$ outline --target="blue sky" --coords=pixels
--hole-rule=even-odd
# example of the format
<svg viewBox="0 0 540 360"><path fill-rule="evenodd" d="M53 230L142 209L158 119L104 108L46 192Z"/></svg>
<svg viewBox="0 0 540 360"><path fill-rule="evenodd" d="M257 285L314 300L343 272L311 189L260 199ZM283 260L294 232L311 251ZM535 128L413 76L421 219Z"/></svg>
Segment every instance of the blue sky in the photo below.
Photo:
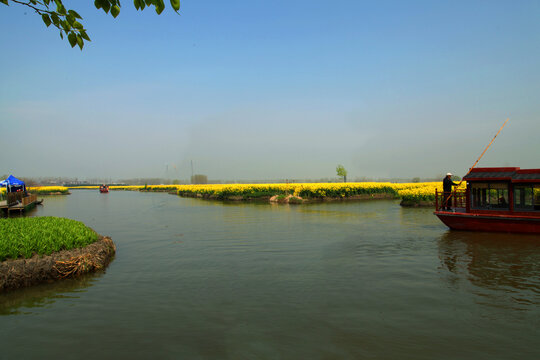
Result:
<svg viewBox="0 0 540 360"><path fill-rule="evenodd" d="M39 17L20 5L0 6L0 131L5 151L0 154L0 172L24 176L66 176L89 178L167 177L185 179L191 175L191 160L197 173L207 174L210 179L298 179L335 177L336 164L343 164L351 177L431 177L448 172L464 175L508 116L511 120L479 165L538 167L540 123L540 3L533 1L335 1L183 1L179 16L169 7L159 17L151 8L139 13L125 0L117 20L93 8L93 1L64 1L81 14L92 41L81 52L59 38L57 29L46 28Z"/></svg>

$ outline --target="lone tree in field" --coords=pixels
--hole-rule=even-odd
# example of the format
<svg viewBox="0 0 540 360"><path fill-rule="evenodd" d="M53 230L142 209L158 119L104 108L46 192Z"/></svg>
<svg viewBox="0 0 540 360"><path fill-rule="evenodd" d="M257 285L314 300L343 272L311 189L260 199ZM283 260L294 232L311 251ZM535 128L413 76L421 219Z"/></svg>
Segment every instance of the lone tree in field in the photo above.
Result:
<svg viewBox="0 0 540 360"><path fill-rule="evenodd" d="M66 9L61 0L0 0L0 2L8 6L12 3L29 7L38 15L41 16L42 20L48 28L51 24L60 31L60 37L63 39L65 35L72 48L78 45L82 51L85 41L91 41L84 27L80 21L83 18L74 10L70 9ZM110 14L115 18L119 15L121 5L120 0L94 0L95 9L102 9L106 14ZM143 10L147 7L154 6L157 14L160 15L165 8L164 0L133 0L134 5L137 10ZM174 11L178 13L180 6L180 0L170 0L170 4Z"/></svg>
<svg viewBox="0 0 540 360"><path fill-rule="evenodd" d="M336 171L338 176L343 178L343 182L346 182L347 171L344 167L344 166L340 164L336 167Z"/></svg>

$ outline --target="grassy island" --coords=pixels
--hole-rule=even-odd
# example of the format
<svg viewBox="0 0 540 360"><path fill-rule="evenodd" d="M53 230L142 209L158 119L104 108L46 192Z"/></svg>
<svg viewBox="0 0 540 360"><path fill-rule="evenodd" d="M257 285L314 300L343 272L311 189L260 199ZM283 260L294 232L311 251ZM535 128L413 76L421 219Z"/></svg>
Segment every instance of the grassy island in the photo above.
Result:
<svg viewBox="0 0 540 360"><path fill-rule="evenodd" d="M366 182L359 183L304 183L282 184L230 184L208 185L177 185L177 194L181 196L197 197L222 200L245 200L276 196L295 196L305 201L316 200L345 200L390 198L399 199L409 202L423 204L432 204L435 199L435 189L442 191L442 182L410 183Z"/></svg>
<svg viewBox="0 0 540 360"><path fill-rule="evenodd" d="M22 218L0 219L0 293L38 284L79 276L83 274L104 269L112 259L116 251L116 247L110 238L99 235L79 221L69 219L52 217L36 217L32 218Z"/></svg>
<svg viewBox="0 0 540 360"><path fill-rule="evenodd" d="M53 252L57 252L63 250L68 250L88 245L98 240L99 235L79 221L64 218L50 217L34 217L30 218L22 217L20 218L12 218L0 219L0 262L7 259L30 258L35 254L42 255L49 255Z"/></svg>

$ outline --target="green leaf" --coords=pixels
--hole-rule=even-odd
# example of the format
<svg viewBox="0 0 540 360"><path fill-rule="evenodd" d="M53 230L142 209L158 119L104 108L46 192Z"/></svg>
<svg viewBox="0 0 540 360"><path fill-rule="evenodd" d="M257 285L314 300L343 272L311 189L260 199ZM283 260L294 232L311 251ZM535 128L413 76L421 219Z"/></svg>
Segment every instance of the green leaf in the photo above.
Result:
<svg viewBox="0 0 540 360"><path fill-rule="evenodd" d="M8 1L9 0L0 0L0 2L8 6L9 6Z"/></svg>
<svg viewBox="0 0 540 360"><path fill-rule="evenodd" d="M96 8L96 9L100 9L102 8L101 1L99 0L95 0L94 3L94 4Z"/></svg>
<svg viewBox="0 0 540 360"><path fill-rule="evenodd" d="M140 1L141 0L134 0L134 6L136 9L137 10L141 10Z"/></svg>
<svg viewBox="0 0 540 360"><path fill-rule="evenodd" d="M51 20L48 14L42 14L42 19L46 26L49 27L51 23Z"/></svg>
<svg viewBox="0 0 540 360"><path fill-rule="evenodd" d="M77 43L80 49L81 50L82 50L84 45L84 41L81 36L77 35L76 37Z"/></svg>
<svg viewBox="0 0 540 360"><path fill-rule="evenodd" d="M77 12L73 10L69 10L68 13L70 15L76 18L77 19L82 19L82 18Z"/></svg>
<svg viewBox="0 0 540 360"><path fill-rule="evenodd" d="M111 7L110 3L106 0L102 0L101 2L103 10L107 13L109 13Z"/></svg>
<svg viewBox="0 0 540 360"><path fill-rule="evenodd" d="M173 9L177 12L179 11L180 7L180 0L170 0L171 5Z"/></svg>
<svg viewBox="0 0 540 360"><path fill-rule="evenodd" d="M85 30L80 30L79 33L84 40L91 41L91 40L88 36Z"/></svg>
<svg viewBox="0 0 540 360"><path fill-rule="evenodd" d="M111 9L111 15L115 18L119 15L120 11L120 8L116 5L114 5Z"/></svg>
<svg viewBox="0 0 540 360"><path fill-rule="evenodd" d="M75 33L71 32L68 35L68 40L72 48L76 45L77 45L77 37Z"/></svg>
<svg viewBox="0 0 540 360"><path fill-rule="evenodd" d="M60 24L65 32L67 33L71 30L71 26L65 19L64 21L60 21Z"/></svg>
<svg viewBox="0 0 540 360"><path fill-rule="evenodd" d="M73 28L80 30L82 30L84 28L82 24L80 22L76 21L72 24Z"/></svg>
<svg viewBox="0 0 540 360"><path fill-rule="evenodd" d="M156 12L158 15L162 13L165 7L163 0L158 0L154 2Z"/></svg>
<svg viewBox="0 0 540 360"><path fill-rule="evenodd" d="M58 14L62 15L66 15L67 13L67 12L61 0L55 0L56 5Z"/></svg>
<svg viewBox="0 0 540 360"><path fill-rule="evenodd" d="M52 23L53 23L55 27L59 28L60 26L60 20L57 14L53 13L51 16Z"/></svg>

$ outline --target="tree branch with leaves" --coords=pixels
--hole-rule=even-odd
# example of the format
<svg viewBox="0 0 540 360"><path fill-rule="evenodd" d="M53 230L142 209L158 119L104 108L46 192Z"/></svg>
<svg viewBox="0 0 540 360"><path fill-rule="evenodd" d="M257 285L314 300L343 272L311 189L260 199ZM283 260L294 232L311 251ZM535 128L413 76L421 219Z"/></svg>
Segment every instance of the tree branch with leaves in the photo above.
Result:
<svg viewBox="0 0 540 360"><path fill-rule="evenodd" d="M82 18L75 10L66 8L61 0L0 0L0 2L8 6L12 3L28 7L34 11L37 15L41 16L42 20L47 27L52 26L56 28L60 31L60 36L63 40L65 36L72 47L78 46L82 50L86 41L91 41L86 30L81 22ZM94 5L96 9L100 9L109 14L115 18L120 14L121 5L120 0L95 0ZM155 10L158 15L162 13L165 8L164 0L134 0L134 6L137 10L141 11L148 7L154 6ZM180 0L170 0L170 5L177 14L180 7Z"/></svg>

